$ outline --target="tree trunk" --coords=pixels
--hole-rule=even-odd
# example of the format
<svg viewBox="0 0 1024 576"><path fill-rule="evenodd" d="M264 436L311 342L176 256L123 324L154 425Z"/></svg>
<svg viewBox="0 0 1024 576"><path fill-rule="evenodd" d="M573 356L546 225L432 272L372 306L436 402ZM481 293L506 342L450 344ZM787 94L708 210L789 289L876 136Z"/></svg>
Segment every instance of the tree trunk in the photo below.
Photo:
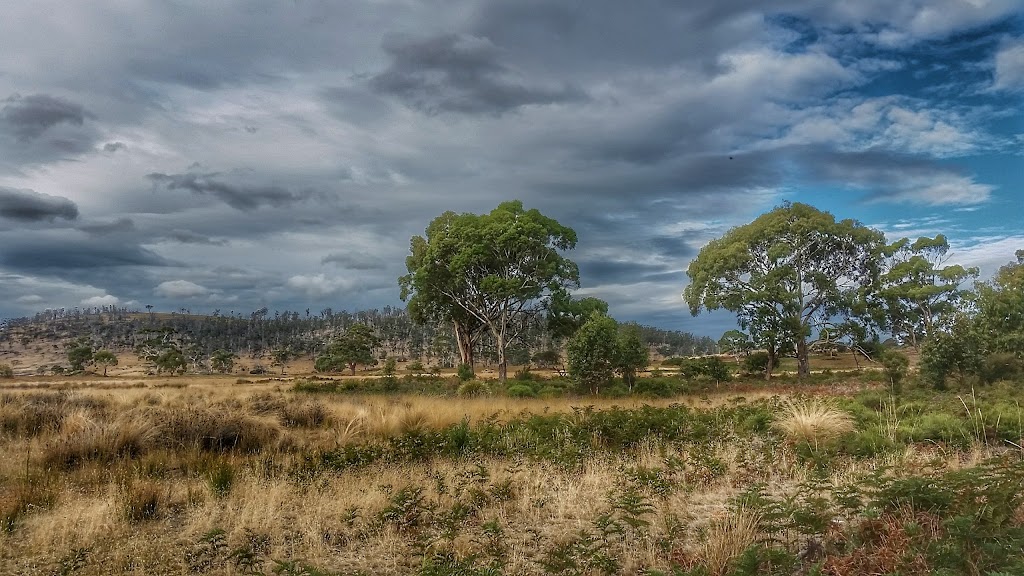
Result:
<svg viewBox="0 0 1024 576"><path fill-rule="evenodd" d="M776 354L774 350L768 350L768 360L765 372L765 381L771 381L772 373L776 363Z"/></svg>
<svg viewBox="0 0 1024 576"><path fill-rule="evenodd" d="M352 362L354 363L350 363L349 366L351 371L351 375L354 376L356 372L356 363Z"/></svg>
<svg viewBox="0 0 1024 576"><path fill-rule="evenodd" d="M459 322L453 322L455 336L460 356L461 363L469 366L473 370L475 361L473 351L473 343L469 332L462 328Z"/></svg>
<svg viewBox="0 0 1024 576"><path fill-rule="evenodd" d="M498 359L498 374L500 383L504 384L507 379L507 360L505 354L505 335L503 332L499 332L496 336L496 344Z"/></svg>
<svg viewBox="0 0 1024 576"><path fill-rule="evenodd" d="M798 377L801 380L809 376L810 372L809 365L809 352L806 339L801 337L797 342Z"/></svg>

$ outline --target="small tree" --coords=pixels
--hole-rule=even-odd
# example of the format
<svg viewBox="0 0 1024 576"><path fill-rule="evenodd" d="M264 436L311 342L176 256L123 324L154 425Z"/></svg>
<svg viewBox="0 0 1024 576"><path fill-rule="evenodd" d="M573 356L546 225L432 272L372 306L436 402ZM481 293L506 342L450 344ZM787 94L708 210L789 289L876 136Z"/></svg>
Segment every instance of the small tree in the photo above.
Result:
<svg viewBox="0 0 1024 576"><path fill-rule="evenodd" d="M86 366L92 364L93 360L93 349L91 344L88 339L82 338L72 343L67 351L68 359L72 372L78 372L84 370Z"/></svg>
<svg viewBox="0 0 1024 576"><path fill-rule="evenodd" d="M881 356L881 361L886 375L890 380L894 394L898 394L902 392L902 382L908 372L909 366L909 359L906 354L895 350L886 350Z"/></svg>
<svg viewBox="0 0 1024 576"><path fill-rule="evenodd" d="M634 324L623 327L619 332L616 344L616 362L615 366L631 392L635 382L637 372L644 369L647 365L649 360L649 350L646 344L641 339L639 327Z"/></svg>
<svg viewBox="0 0 1024 576"><path fill-rule="evenodd" d="M357 364L368 365L375 365L377 361L374 355L374 350L379 344L379 340L373 333L370 328L363 324L354 324L342 336L331 343L326 352L317 358L314 365L315 369L319 371L337 371L346 365L354 376Z"/></svg>
<svg viewBox="0 0 1024 576"><path fill-rule="evenodd" d="M233 371L236 357L232 352L218 348L210 357L210 365L212 370L221 373L229 373Z"/></svg>
<svg viewBox="0 0 1024 576"><path fill-rule="evenodd" d="M7 364L0 364L0 378L13 378L14 374L13 370L11 366Z"/></svg>
<svg viewBox="0 0 1024 576"><path fill-rule="evenodd" d="M118 365L118 359L116 355L109 350L101 349L94 354L92 359L94 363L103 367L103 376L107 377L107 371L109 366L114 366Z"/></svg>
<svg viewBox="0 0 1024 576"><path fill-rule="evenodd" d="M571 337L566 346L569 374L577 383L581 391L588 391L594 394L599 393L600 387L611 380L615 371L618 352L617 346L618 328L616 321L606 316L596 315L589 320Z"/></svg>
<svg viewBox="0 0 1024 576"><path fill-rule="evenodd" d="M281 374L284 375L287 363L294 357L294 353L289 348L285 347L272 351L273 366L280 366Z"/></svg>

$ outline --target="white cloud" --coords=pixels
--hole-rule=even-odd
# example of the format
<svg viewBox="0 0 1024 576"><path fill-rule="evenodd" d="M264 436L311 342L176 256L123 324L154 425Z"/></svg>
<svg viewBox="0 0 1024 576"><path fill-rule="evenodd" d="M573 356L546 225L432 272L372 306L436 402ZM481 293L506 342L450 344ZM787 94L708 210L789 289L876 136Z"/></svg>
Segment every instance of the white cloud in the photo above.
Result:
<svg viewBox="0 0 1024 576"><path fill-rule="evenodd" d="M994 88L998 90L1019 90L1024 89L1024 39L1004 45L995 55L995 77Z"/></svg>
<svg viewBox="0 0 1024 576"><path fill-rule="evenodd" d="M156 287L154 291L157 295L169 298L192 298L205 295L210 294L211 290L203 286L184 280L164 281Z"/></svg>
<svg viewBox="0 0 1024 576"><path fill-rule="evenodd" d="M83 306L98 307L120 304L120 300L115 296L107 294L99 296L95 296L84 299L80 302Z"/></svg>
<svg viewBox="0 0 1024 576"><path fill-rule="evenodd" d="M906 189L894 192L883 200L892 201L906 201L920 203L935 206L980 204L988 201L995 187L987 184L978 183L967 177L956 177L945 175L942 179L931 181L926 180L915 182L908 182Z"/></svg>
<svg viewBox="0 0 1024 576"><path fill-rule="evenodd" d="M318 274L314 275L295 275L288 279L286 283L287 287L300 292L310 298L319 298L336 294L341 291L349 289L353 286L351 281L337 278L329 278L323 274Z"/></svg>
<svg viewBox="0 0 1024 576"><path fill-rule="evenodd" d="M16 298L16 302L20 304L31 305L35 304L39 304L45 301L44 297L34 294L29 294L31 295L26 295Z"/></svg>

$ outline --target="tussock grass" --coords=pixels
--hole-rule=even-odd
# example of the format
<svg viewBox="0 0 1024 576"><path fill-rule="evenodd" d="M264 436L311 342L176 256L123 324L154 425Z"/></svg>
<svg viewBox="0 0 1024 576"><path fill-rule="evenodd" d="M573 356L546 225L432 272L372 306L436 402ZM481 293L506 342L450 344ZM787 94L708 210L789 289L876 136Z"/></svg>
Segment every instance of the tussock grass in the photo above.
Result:
<svg viewBox="0 0 1024 576"><path fill-rule="evenodd" d="M815 448L835 440L844 434L854 430L854 421L851 415L835 406L828 401L817 398L800 401L785 400L782 405L782 416L774 425L784 433L788 440L796 444L806 444Z"/></svg>

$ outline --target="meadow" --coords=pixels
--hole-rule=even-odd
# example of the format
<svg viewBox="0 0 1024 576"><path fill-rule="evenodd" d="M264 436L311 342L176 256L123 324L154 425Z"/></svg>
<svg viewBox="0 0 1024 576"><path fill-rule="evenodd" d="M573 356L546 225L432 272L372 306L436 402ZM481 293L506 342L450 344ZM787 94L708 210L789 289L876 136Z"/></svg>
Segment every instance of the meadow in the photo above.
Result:
<svg viewBox="0 0 1024 576"><path fill-rule="evenodd" d="M502 388L495 381L468 386L450 377L349 378L200 376L116 378L40 376L0 380L0 574L419 574L423 575L586 574L745 575L964 574L1024 574L1024 415L1018 402L1019 381L938 391L909 382L895 395L879 372L842 369L799 383L784 376L769 383L753 378L718 384L665 375L641 378L631 395L573 396L566 381L529 375Z"/></svg>

